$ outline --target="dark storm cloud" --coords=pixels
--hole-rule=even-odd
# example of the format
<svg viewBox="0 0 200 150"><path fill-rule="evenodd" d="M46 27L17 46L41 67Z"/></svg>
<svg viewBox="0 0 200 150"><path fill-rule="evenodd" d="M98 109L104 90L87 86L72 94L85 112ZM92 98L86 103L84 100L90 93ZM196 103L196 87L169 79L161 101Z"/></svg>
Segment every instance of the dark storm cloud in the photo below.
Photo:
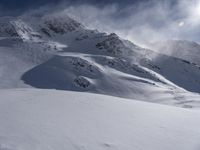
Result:
<svg viewBox="0 0 200 150"><path fill-rule="evenodd" d="M18 9L23 8L27 8L33 6L41 5L50 3L54 3L67 2L72 4L73 3L83 3L100 4L117 3L124 4L133 3L139 1L137 0L1 0L0 3L3 6L8 9L11 8L16 8Z"/></svg>
<svg viewBox="0 0 200 150"><path fill-rule="evenodd" d="M0 5L1 10L2 10L0 15L10 14L11 15L17 15L24 12L24 11L28 11L27 10L39 7L46 5L50 5L55 6L61 4L59 3L64 3L68 5L88 4L90 4L98 6L102 6L115 3L115 4L119 4L119 6L123 7L129 5L135 4L141 2L148 2L153 0L0 0ZM170 1L172 3L176 1L172 0L167 0ZM165 0L159 0L162 1L167 1ZM157 2L155 0L153 1Z"/></svg>

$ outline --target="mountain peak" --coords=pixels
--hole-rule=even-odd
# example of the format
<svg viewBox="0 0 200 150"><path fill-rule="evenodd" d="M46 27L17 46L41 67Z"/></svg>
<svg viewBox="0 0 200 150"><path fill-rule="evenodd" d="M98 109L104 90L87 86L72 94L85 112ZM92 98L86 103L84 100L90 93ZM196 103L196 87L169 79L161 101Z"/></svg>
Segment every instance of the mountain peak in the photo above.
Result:
<svg viewBox="0 0 200 150"><path fill-rule="evenodd" d="M74 31L82 28L83 26L82 24L69 17L66 15L47 15L49 16L45 16L41 19L43 19L44 23L46 26L45 28L54 32L55 33L63 34L65 33Z"/></svg>
<svg viewBox="0 0 200 150"><path fill-rule="evenodd" d="M36 16L38 17L30 16L10 17L1 17L0 20L0 36L3 37L22 37L26 39L29 38L38 37L43 35L48 36L50 36L58 34L64 34L78 30L82 30L84 27L82 24L69 17L66 15L58 15L52 14L54 15Z"/></svg>

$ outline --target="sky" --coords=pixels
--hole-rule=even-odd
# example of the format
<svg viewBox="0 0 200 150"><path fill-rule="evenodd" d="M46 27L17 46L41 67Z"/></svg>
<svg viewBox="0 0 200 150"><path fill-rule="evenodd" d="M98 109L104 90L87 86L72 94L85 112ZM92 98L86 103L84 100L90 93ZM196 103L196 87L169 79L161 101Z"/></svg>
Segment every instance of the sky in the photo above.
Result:
<svg viewBox="0 0 200 150"><path fill-rule="evenodd" d="M1 9L5 10L1 12L2 14L0 15L5 15L9 14L10 15L14 15L22 13L25 11L39 7L47 5L54 5L52 6L59 5L61 2L62 4L64 3L68 5L75 5L86 4L90 4L96 6L104 6L110 4L116 3L123 7L128 5L131 4L135 4L139 2L140 1L150 1L148 0L0 0L0 3ZM16 13L13 13L14 12Z"/></svg>
<svg viewBox="0 0 200 150"><path fill-rule="evenodd" d="M160 40L176 39L181 40L188 40L193 41L200 42L200 0L0 0L0 16L11 15L18 15L36 13L53 13L57 12L65 14L76 19L89 28L93 29L97 29L101 31L110 33L114 32L124 38L132 41L137 44L144 46L150 43L156 42Z"/></svg>

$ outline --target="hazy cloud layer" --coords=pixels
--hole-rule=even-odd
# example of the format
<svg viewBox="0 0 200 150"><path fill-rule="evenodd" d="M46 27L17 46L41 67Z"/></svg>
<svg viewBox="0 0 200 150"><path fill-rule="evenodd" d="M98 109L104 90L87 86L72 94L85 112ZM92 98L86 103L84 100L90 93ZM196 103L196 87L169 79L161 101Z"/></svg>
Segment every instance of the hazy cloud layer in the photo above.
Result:
<svg viewBox="0 0 200 150"><path fill-rule="evenodd" d="M188 0L180 0L172 6L168 1L156 2L157 1L142 2L132 5L127 6L122 8L117 4L113 4L107 5L103 7L98 7L91 5L85 5L71 6L66 8L63 12L77 19L84 23L87 27L96 29L95 28L108 32L115 32L121 36L141 45L151 42L159 41L160 40L175 39L192 40L199 41L200 5L200 1L194 0L186 1Z"/></svg>
<svg viewBox="0 0 200 150"><path fill-rule="evenodd" d="M35 10L26 10L25 14L44 13L62 13L70 16L78 20L82 23L89 28L96 29L107 32L114 32L118 34L122 37L130 40L136 43L136 44L145 45L152 42L163 40L172 39L193 40L199 42L200 40L200 34L199 30L200 24L200 0L143 0L137 1L139 0L130 1L132 0L118 1L113 0L107 1L86 0L84 1L78 0L73 2L69 0L70 1L57 1L56 4L53 0L48 3L45 6L39 7Z"/></svg>

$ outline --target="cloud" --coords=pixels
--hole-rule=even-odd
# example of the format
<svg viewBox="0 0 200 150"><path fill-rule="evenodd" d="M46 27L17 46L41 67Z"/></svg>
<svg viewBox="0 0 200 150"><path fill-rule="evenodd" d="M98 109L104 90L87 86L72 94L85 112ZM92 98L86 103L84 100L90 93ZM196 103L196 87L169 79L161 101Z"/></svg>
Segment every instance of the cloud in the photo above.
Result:
<svg viewBox="0 0 200 150"><path fill-rule="evenodd" d="M96 28L102 31L111 32L115 32L121 36L141 45L145 45L146 43L153 42L160 40L175 39L192 39L193 33L192 29L195 29L194 22L195 18L190 11L194 8L195 0L189 2L185 0L181 0L172 6L170 2L166 1L156 2L157 1L140 2L136 4L127 6L122 8L118 4L114 4L106 5L103 7L98 7L91 5L84 5L72 6L65 8L64 12L69 15L84 23L87 27L92 28ZM197 40L194 34L194 40Z"/></svg>
<svg viewBox="0 0 200 150"><path fill-rule="evenodd" d="M191 40L199 41L199 33L198 29L200 25L200 0L176 0L175 2L170 0L163 0L161 1L151 0L148 1L138 1L137 3L126 5L122 7L120 3L114 3L102 5L87 4L79 3L73 5L65 2L61 3L57 5L48 5L39 9L38 8L35 12L30 10L29 14L34 12L35 13L62 13L72 17L82 23L87 27L91 29L97 29L101 31L110 33L114 32L122 37L130 40L137 44L144 46L148 45L148 43L154 42L162 40L174 39Z"/></svg>

